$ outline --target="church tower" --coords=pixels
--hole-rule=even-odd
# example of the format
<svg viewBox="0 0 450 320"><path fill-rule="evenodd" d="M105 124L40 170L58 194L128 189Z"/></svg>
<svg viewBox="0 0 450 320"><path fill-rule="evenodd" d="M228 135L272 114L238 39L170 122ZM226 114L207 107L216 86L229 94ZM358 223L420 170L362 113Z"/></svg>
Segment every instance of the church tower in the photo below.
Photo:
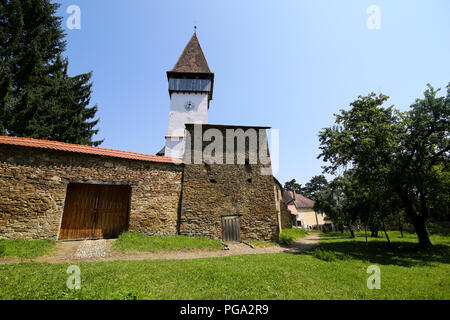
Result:
<svg viewBox="0 0 450 320"><path fill-rule="evenodd" d="M170 105L170 111L168 133L164 150L164 155L170 157L183 158L185 144L184 135L186 123L204 124L208 124L208 115L209 105L213 95L214 73L211 72L198 40L196 33L195 31L172 70L167 72L169 85Z"/></svg>

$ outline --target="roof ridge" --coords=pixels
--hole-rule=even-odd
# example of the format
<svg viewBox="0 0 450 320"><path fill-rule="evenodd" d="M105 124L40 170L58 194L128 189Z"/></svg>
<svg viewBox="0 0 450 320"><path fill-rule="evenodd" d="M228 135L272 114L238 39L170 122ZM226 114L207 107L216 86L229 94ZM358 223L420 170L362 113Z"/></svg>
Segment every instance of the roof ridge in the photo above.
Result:
<svg viewBox="0 0 450 320"><path fill-rule="evenodd" d="M47 149L52 149L62 151L74 152L79 153L99 155L122 158L139 160L150 161L159 162L182 163L180 159L163 156L151 155L140 153L97 147L56 141L21 137L0 136L0 144L7 144L12 145L33 147Z"/></svg>

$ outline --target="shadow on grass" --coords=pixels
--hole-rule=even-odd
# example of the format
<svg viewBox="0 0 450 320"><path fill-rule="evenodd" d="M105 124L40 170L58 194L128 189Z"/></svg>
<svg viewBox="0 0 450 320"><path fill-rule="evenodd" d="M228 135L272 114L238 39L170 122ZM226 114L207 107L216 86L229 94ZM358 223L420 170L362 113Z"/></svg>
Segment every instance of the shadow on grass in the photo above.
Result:
<svg viewBox="0 0 450 320"><path fill-rule="evenodd" d="M366 244L365 239L361 240L361 238L351 239L341 234L326 234L321 237L321 241L319 245L315 250L302 253L314 256L319 259L328 261L341 260L348 260L352 259L366 261L374 264L387 265L394 265L407 267L420 266L428 266L434 263L439 263L450 264L450 246L443 244L435 244L430 251L421 249L416 242L408 241L394 241L390 244L383 241L370 241Z"/></svg>

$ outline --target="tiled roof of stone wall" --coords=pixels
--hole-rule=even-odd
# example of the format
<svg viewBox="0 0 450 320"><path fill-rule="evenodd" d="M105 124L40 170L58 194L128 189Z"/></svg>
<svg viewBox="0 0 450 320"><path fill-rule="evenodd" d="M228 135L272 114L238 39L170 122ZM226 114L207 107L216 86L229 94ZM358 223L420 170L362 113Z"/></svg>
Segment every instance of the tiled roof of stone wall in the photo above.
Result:
<svg viewBox="0 0 450 320"><path fill-rule="evenodd" d="M94 155L119 158L153 162L167 163L182 164L181 160L174 158L162 156L149 155L124 151L101 148L82 145L72 144L53 141L42 140L27 138L0 136L0 144L36 148L47 149L70 152Z"/></svg>

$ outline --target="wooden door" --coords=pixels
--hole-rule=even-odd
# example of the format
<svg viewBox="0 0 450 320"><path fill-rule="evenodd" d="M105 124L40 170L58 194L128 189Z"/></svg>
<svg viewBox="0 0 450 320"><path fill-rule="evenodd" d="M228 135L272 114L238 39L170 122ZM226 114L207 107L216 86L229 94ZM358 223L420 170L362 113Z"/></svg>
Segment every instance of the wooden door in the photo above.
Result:
<svg viewBox="0 0 450 320"><path fill-rule="evenodd" d="M130 192L130 186L124 186L98 185L86 184L69 184L67 191L65 207L61 227L59 239L64 240L90 239L115 237L128 228L128 212Z"/></svg>
<svg viewBox="0 0 450 320"><path fill-rule="evenodd" d="M96 217L93 230L93 238L105 238L116 237L120 235L120 233L127 229L128 225L128 212L130 188L126 186L102 186L99 191Z"/></svg>
<svg viewBox="0 0 450 320"><path fill-rule="evenodd" d="M224 242L239 242L241 241L240 230L240 216L223 216L222 219L222 237Z"/></svg>

